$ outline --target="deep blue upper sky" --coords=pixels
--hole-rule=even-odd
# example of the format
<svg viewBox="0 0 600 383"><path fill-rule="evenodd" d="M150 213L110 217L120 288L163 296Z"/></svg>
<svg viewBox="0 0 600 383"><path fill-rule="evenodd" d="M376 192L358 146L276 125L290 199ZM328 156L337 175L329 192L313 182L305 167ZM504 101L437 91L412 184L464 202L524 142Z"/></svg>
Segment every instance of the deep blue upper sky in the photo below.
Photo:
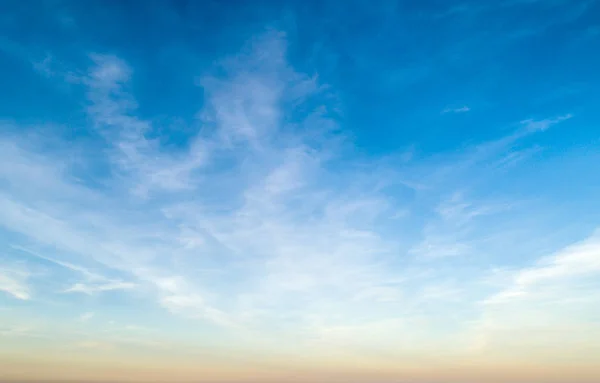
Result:
<svg viewBox="0 0 600 383"><path fill-rule="evenodd" d="M134 84L144 113L148 115L177 115L191 120L191 111L202 98L202 91L187 80L190 72L203 73L216 58L230 53L251 35L269 27L288 33L290 64L302 71L318 74L320 81L331 85L341 95L346 125L355 134L357 145L368 151L387 152L418 143L418 150L423 152L453 150L465 143L492 138L523 115L544 116L549 110L560 113L577 109L582 118L592 120L598 117L593 106L599 102L594 86L599 80L598 25L599 4L594 1L497 1L485 2L411 1L402 2L384 1L369 5L363 1L122 1L44 2L45 7L32 7L20 1L4 2L2 30L3 79L4 88L0 112L10 111L32 119L48 107L64 118L72 118L61 98L51 97L56 91L41 79L31 79L25 87L17 74L30 70L17 51L40 60L48 50L74 61L84 60L80 51L110 51L132 63L140 74ZM565 146L594 138L590 130L573 132L578 136L554 141L560 151ZM439 113L443 108L469 106L473 112L450 118ZM22 110L21 105L25 100L39 107ZM159 107L152 95L164 94Z"/></svg>

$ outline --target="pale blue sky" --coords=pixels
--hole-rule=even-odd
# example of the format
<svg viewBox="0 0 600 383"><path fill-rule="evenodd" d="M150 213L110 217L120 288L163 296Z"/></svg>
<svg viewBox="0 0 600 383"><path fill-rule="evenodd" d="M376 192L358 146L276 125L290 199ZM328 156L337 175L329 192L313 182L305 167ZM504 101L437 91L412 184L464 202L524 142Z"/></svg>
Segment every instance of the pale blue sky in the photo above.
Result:
<svg viewBox="0 0 600 383"><path fill-rule="evenodd" d="M0 18L0 341L0 356L24 361L69 350L77 356L95 358L156 356L168 368L175 354L183 360L202 354L231 365L250 358L284 367L279 358L296 360L303 372L329 365L335 375L344 366L369 366L392 371L392 366L425 366L437 363L460 366L466 360L521 368L517 359L526 356L540 365L590 367L600 354L600 171L600 98L600 5L598 1L499 0L486 2L247 1L3 2Z"/></svg>

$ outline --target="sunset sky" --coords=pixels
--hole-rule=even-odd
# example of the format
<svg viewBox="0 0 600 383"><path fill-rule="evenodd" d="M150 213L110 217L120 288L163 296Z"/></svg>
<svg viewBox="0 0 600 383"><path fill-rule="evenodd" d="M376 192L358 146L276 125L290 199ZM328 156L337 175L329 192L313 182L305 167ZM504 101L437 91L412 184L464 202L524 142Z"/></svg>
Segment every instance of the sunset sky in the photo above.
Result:
<svg viewBox="0 0 600 383"><path fill-rule="evenodd" d="M333 1L4 1L0 4L0 381L39 380L190 382L499 383L579 383L600 380L600 0Z"/></svg>

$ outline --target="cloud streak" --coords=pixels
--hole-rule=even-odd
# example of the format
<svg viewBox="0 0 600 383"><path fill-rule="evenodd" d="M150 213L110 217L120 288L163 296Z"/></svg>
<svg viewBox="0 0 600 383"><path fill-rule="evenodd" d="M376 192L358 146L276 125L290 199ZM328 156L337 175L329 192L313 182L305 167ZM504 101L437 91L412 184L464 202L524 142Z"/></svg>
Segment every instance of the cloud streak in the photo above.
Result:
<svg viewBox="0 0 600 383"><path fill-rule="evenodd" d="M470 111L471 109L470 107L466 106L461 106L463 107L454 108L446 107L442 112L442 114L453 113L465 113Z"/></svg>
<svg viewBox="0 0 600 383"><path fill-rule="evenodd" d="M530 119L524 120L520 122L524 129L529 132L533 132L544 131L548 129L552 126L566 120L572 118L572 114L565 114L565 115L547 119L539 120Z"/></svg>
<svg viewBox="0 0 600 383"><path fill-rule="evenodd" d="M484 303L489 305L506 303L515 300L535 299L539 293L543 298L543 290L550 291L560 290L567 294L572 290L568 285L583 280L587 277L593 277L600 273L600 236L596 233L586 240L563 249L554 255L540 259L534 266L517 271L511 278L511 286L491 297L486 299ZM557 286L565 284L562 288Z"/></svg>
<svg viewBox="0 0 600 383"><path fill-rule="evenodd" d="M63 291L66 293L81 293L89 295L92 295L96 293L109 291L120 290L127 290L135 288L135 284L127 282L113 282L109 283L92 285L88 285L81 283L77 283Z"/></svg>
<svg viewBox="0 0 600 383"><path fill-rule="evenodd" d="M23 270L10 269L4 265L0 270L0 291L4 292L16 299L23 300L29 300L31 297L31 292L27 280L29 277L29 273Z"/></svg>

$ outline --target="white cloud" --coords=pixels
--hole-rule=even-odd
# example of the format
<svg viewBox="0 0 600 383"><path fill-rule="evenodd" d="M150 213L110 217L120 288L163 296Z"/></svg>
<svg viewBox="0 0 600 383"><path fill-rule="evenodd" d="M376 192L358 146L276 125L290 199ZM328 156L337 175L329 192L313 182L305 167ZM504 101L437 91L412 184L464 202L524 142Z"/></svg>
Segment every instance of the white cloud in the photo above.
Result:
<svg viewBox="0 0 600 383"><path fill-rule="evenodd" d="M108 291L119 290L130 290L136 287L135 283L113 279L97 273L86 268L66 261L60 261L51 257L45 256L37 252L19 245L10 245L11 248L25 253L36 258L49 262L80 274L84 277L84 282L78 282L62 291L68 293L83 293L89 295Z"/></svg>
<svg viewBox="0 0 600 383"><path fill-rule="evenodd" d="M556 284L567 284L576 282L578 278L600 274L600 235L596 234L582 242L572 245L549 257L541 258L534 266L516 271L511 278L511 285L497 294L485 300L485 304L497 304L514 300L526 300L543 294L544 290L560 290ZM561 293L569 293L570 289L566 288Z"/></svg>
<svg viewBox="0 0 600 383"><path fill-rule="evenodd" d="M109 292L150 294L158 305L174 314L194 318L254 336L255 341L292 332L327 343L368 344L376 349L392 337L400 342L418 341L423 347L438 344L427 331L437 334L443 326L438 304L461 304L466 280L447 281L442 257L472 254L486 233L479 222L508 210L506 204L453 193L464 178L459 175L507 153L516 140L541 126L524 122L526 133L519 132L476 148L463 155L412 167L413 158L404 160L402 169L391 171L380 162L353 159L354 150L337 128L335 108L322 100L335 98L328 88L318 85L316 77L295 72L285 61L286 41L280 34L268 34L249 43L242 54L220 63L215 75L207 75L198 80L205 90L205 107L199 114L200 128L184 140L179 151L154 138L162 127L156 120L140 118L135 98L130 93L130 81L138 74L117 56L92 55L93 67L77 83L85 89L89 103L86 111L107 145L83 148L86 155L76 165L63 159L60 152L45 152L42 146L9 136L0 140L0 174L7 179L8 188L0 190L0 226L16 234L14 242L35 245L12 247L84 277L63 292L90 294ZM87 186L85 180L75 177L77 166L95 165L98 160L103 171L98 184ZM288 122L284 117L313 103L321 105L305 119ZM398 185L416 195L414 199L387 190ZM422 222L410 215L413 209L422 214ZM520 280L541 279L530 274ZM415 230L423 236L415 244ZM468 112L468 106L451 111ZM87 312L80 319L92 318Z"/></svg>
<svg viewBox="0 0 600 383"><path fill-rule="evenodd" d="M567 114L553 118L545 119L541 120L527 119L520 122L521 124L527 132L533 132L544 131L548 129L552 126L569 119L573 117L571 114Z"/></svg>
<svg viewBox="0 0 600 383"><path fill-rule="evenodd" d="M462 107L453 108L449 107L445 108L442 112L443 114L452 113L465 113L470 111L471 110L470 107L466 106L462 106Z"/></svg>
<svg viewBox="0 0 600 383"><path fill-rule="evenodd" d="M444 199L434 209L435 216L423 228L423 239L409 251L419 257L432 259L448 257L465 256L471 255L476 249L476 240L480 238L477 229L480 220L490 216L496 215L510 209L512 205L498 202L474 201L468 201L462 193L457 192Z"/></svg>
<svg viewBox="0 0 600 383"><path fill-rule="evenodd" d="M31 292L27 280L29 277L29 273L23 270L11 269L6 265L2 265L0 268L0 291L2 291L17 299L24 300L29 300L31 297Z"/></svg>
<svg viewBox="0 0 600 383"><path fill-rule="evenodd" d="M191 145L189 152L183 155L172 155L161 151L160 142L146 137L154 130L152 122L135 117L137 104L134 98L127 93L127 88L132 71L125 62L114 56L96 54L91 56L95 64L87 76L81 80L87 87L90 104L88 112L93 119L97 130L104 136L111 147L110 152L115 170L121 181L129 182L130 191L137 196L146 197L154 189L172 191L184 190L192 187L191 172L203 165L206 159L204 144L200 139Z"/></svg>
<svg viewBox="0 0 600 383"><path fill-rule="evenodd" d="M599 313L600 296L598 292L600 287L600 238L597 232L584 241L568 246L552 255L540 258L534 265L511 271L505 271L502 280L502 288L481 301L481 316L473 322L470 334L473 342L471 346L474 351L499 352L512 357L519 357L541 347L546 349L549 357L554 356L560 358L565 357L559 350L568 348L573 358L587 358L586 352L597 353L597 344L598 328L595 319Z"/></svg>
<svg viewBox="0 0 600 383"><path fill-rule="evenodd" d="M0 336L9 337L15 337L19 338L28 337L44 337L44 335L40 334L39 329L35 326L27 324L17 324L19 325L5 326L0 327Z"/></svg>
<svg viewBox="0 0 600 383"><path fill-rule="evenodd" d="M29 206L28 201L0 200L8 213L3 220L4 225L45 245L55 246L71 255L77 254L129 275L138 283L147 284L156 292L159 303L173 312L207 319L220 324L232 324L240 313L260 323L259 317L277 315L278 307L289 305L290 295L305 295L297 309L320 297L318 305L356 296L393 296L398 288L396 277L385 268L386 257L392 256L393 246L368 227L383 217L388 207L396 210L394 201L367 183L372 176L366 168L335 175L327 171L326 162L336 154L329 146L331 127L335 123L322 108L293 134L280 121L282 104L296 105L324 90L310 85L315 79L294 72L283 60L286 42L276 33L251 42L245 59L238 58L222 64L233 75L226 81L207 76L200 82L205 85L209 107L203 112L203 120L214 125L214 132L201 132L191 139L190 150L182 154L167 153L158 141L147 139L154 123L135 118L135 100L127 93L128 81L134 73L122 60L109 56L93 55L95 66L81 82L87 87L91 104L88 110L97 128L111 146L109 158L117 182L144 198L141 202L129 199L89 201L89 192L58 172L53 175L67 185L59 187L85 195L75 199L80 204L75 211L61 204L52 204L52 194L47 194L48 205ZM52 262L85 275L87 281L77 283L65 291L91 294L103 291L134 288L134 283L103 277L66 261L45 257ZM222 277L233 281L225 297L220 290L195 277L194 270L207 270L198 254L219 253ZM165 214L148 221L144 211L136 211L143 220L129 221L118 213L120 208L131 209L138 202ZM232 165L220 172L205 167L217 158ZM155 199L162 190L178 194L176 201ZM224 210L214 208L208 201L223 202L236 208ZM196 198L184 203L186 190L195 190ZM30 155L20 146L13 154L29 159ZM25 161L27 170L39 168L37 161ZM222 182L228 189L208 192ZM203 184L206 170L211 173L210 183ZM319 294L325 288L335 292L330 296ZM291 97L285 89L294 89Z"/></svg>
<svg viewBox="0 0 600 383"><path fill-rule="evenodd" d="M51 263L82 274L87 280L96 281L101 281L106 279L105 277L91 271L85 268L68 262L56 260L51 257L45 256L25 247L17 245L10 245L11 248L25 253L31 256L47 261Z"/></svg>
<svg viewBox="0 0 600 383"><path fill-rule="evenodd" d="M95 284L91 284L77 283L63 291L66 293L81 293L89 295L92 295L96 293L103 292L118 290L129 290L135 288L136 284L129 282L116 281L112 282Z"/></svg>
<svg viewBox="0 0 600 383"><path fill-rule="evenodd" d="M90 320L91 319L95 316L95 313L93 312L87 312L82 314L81 314L79 318L81 322L82 321L85 322Z"/></svg>

